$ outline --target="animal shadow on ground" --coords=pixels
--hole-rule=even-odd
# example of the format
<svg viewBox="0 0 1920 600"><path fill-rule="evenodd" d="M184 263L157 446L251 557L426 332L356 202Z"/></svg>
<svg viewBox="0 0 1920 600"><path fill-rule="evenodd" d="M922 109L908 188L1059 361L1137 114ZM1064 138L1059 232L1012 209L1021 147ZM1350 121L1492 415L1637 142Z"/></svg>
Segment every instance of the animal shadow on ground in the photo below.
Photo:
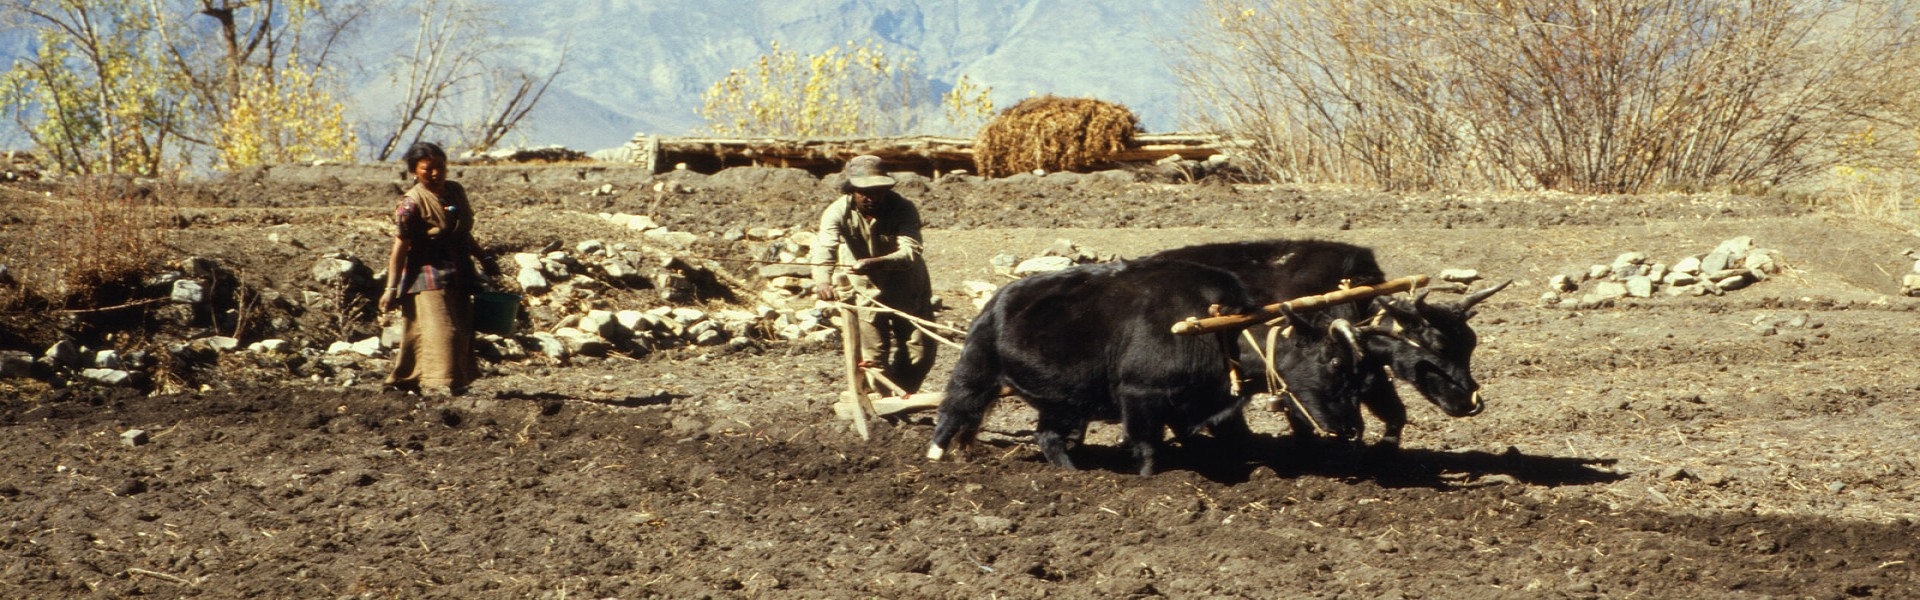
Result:
<svg viewBox="0 0 1920 600"><path fill-rule="evenodd" d="M1289 436L1256 435L1246 443L1237 445L1203 437L1163 447L1157 463L1161 471L1181 470L1193 472L1215 482L1229 485L1247 482L1259 468L1266 467L1282 478L1306 475L1372 480L1386 487L1444 489L1485 485L1474 481L1501 474L1521 483L1550 487L1607 483L1628 477L1605 468L1618 462L1609 458L1527 455L1512 447L1499 454L1476 450L1454 451L1404 448L1396 452L1328 443L1305 447ZM1137 461L1124 446L1081 445L1070 453L1078 468L1127 473L1137 472ZM983 445L1013 447L1024 443L1009 440L981 441ZM1036 449L1026 460L1043 461Z"/></svg>

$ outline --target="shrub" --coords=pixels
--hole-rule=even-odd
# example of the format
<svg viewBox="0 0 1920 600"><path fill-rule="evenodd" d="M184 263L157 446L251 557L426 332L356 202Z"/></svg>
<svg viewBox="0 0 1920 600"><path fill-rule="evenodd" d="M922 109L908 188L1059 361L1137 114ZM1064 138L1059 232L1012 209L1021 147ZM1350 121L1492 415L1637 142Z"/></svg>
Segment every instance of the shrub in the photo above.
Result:
<svg viewBox="0 0 1920 600"><path fill-rule="evenodd" d="M1180 73L1206 110L1195 116L1203 125L1257 142L1256 166L1279 179L1369 184L1391 189L1478 187L1614 192L1776 185L1821 173L1835 163L1833 144L1880 118L1909 74L1891 57L1917 41L1911 3L1894 0L1845 0L1816 3L1776 0L1730 3L1717 0L1471 0L1437 3L1420 0L1206 0L1203 19L1189 36Z"/></svg>

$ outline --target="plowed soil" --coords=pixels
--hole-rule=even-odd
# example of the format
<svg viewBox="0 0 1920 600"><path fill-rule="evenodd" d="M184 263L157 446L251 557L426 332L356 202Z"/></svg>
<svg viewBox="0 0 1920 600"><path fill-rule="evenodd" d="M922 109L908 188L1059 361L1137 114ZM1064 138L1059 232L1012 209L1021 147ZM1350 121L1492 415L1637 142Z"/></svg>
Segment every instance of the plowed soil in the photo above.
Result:
<svg viewBox="0 0 1920 600"><path fill-rule="evenodd" d="M0 597L933 598L1773 598L1920 597L1920 379L1916 300L1895 295L1920 238L1902 228L1780 199L1736 196L1400 195L1259 185L1128 183L1102 177L1023 177L991 183L959 178L902 185L922 206L942 321L964 325L975 313L962 282L1004 282L987 260L998 253L1035 256L1062 237L1095 252L1132 256L1192 243L1273 237L1333 239L1373 246L1390 275L1474 268L1487 280L1517 282L1479 308L1476 371L1491 405L1483 415L1451 420L1404 388L1413 422L1397 457L1295 450L1278 414L1252 411L1258 444L1244 455L1175 448L1170 471L1140 478L1116 445L1118 426L1095 424L1077 472L1048 467L1028 441L1032 414L1014 400L999 406L978 449L960 461L927 462L930 414L880 422L864 442L830 408L843 384L837 347L766 341L732 352L693 348L560 364L535 359L492 363L467 397L423 398L379 391L377 367L350 383L222 361L223 371L179 392L19 385L0 404ZM672 229L712 235L700 247L722 253L729 228L808 227L830 191L805 173L757 169L651 177L609 166L462 167L457 170L482 214L476 235L498 255L634 235L593 216L605 212L647 213ZM297 282L321 250L340 249L377 264L383 256L393 168L284 166L172 190L175 225L162 233L172 253L211 258L263 289ZM1721 296L1633 298L1579 311L1539 302L1548 280L1636 250L1668 263L1743 234L1785 258L1786 273ZM7 314L7 349L43 351L54 315ZM10 189L6 211L43 201L36 186ZM16 273L30 267L21 242L0 243ZM955 351L945 349L928 387L941 386ZM19 241L33 220L13 218L3 235ZM151 432L145 445L121 443L130 428ZM752 282L750 264L729 274Z"/></svg>

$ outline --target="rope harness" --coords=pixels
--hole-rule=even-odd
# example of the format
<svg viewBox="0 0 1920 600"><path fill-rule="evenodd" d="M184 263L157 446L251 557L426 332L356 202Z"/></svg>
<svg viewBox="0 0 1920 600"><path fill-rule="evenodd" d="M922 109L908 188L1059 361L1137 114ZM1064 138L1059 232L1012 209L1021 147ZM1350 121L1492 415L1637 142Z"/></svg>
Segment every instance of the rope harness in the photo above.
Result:
<svg viewBox="0 0 1920 600"><path fill-rule="evenodd" d="M1241 329L1241 335L1250 345L1263 364L1268 390L1277 397L1281 397L1319 433L1329 433L1328 429L1316 420L1312 413L1306 409L1296 394L1291 392L1285 379L1278 370L1276 346L1279 338L1291 336L1292 326L1283 328L1273 326L1286 318L1282 317L1266 323L1269 327L1264 345L1245 329ZM1241 365L1227 336L1222 335L1217 338L1227 363L1230 393L1236 397L1241 394L1243 381L1250 381L1240 376ZM1420 347L1419 343L1403 335L1404 327L1389 315L1384 307L1363 322L1361 326L1376 326L1384 322L1389 323L1390 335L1414 347ZM1348 289L1352 286L1351 280L1342 279L1338 289ZM1387 366L1387 371L1391 376L1391 367Z"/></svg>

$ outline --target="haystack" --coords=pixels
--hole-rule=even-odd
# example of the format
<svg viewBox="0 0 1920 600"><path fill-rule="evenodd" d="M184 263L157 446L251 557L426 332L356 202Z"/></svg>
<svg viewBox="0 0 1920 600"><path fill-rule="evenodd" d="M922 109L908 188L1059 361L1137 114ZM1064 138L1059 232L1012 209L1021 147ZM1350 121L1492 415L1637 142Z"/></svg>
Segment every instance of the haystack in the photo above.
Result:
<svg viewBox="0 0 1920 600"><path fill-rule="evenodd" d="M974 149L975 168L986 177L998 177L1040 169L1048 172L1080 171L1110 163L1115 155L1129 147L1139 127L1139 118L1123 105L1093 99L1057 97L1046 95L1026 99L1003 111L982 129Z"/></svg>

